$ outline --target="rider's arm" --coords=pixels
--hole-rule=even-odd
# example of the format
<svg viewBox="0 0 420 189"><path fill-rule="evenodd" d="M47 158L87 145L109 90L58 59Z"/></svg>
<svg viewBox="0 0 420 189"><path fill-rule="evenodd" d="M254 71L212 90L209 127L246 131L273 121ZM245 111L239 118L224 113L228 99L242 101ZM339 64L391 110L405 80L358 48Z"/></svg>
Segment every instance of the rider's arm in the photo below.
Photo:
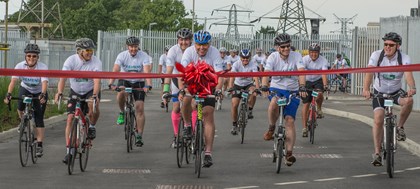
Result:
<svg viewBox="0 0 420 189"><path fill-rule="evenodd" d="M144 65L144 73L151 73L151 65ZM150 78L146 78L146 85L151 86L152 85L151 80Z"/></svg>
<svg viewBox="0 0 420 189"><path fill-rule="evenodd" d="M411 96L415 94L416 94L416 87L414 78L412 72L404 72L404 73L408 87L408 95Z"/></svg>
<svg viewBox="0 0 420 189"><path fill-rule="evenodd" d="M120 65L118 64L114 64L113 71L114 72L119 72L120 70ZM115 79L111 78L113 79L110 79L108 84L111 85L114 83Z"/></svg>
<svg viewBox="0 0 420 189"><path fill-rule="evenodd" d="M306 83L306 75L299 75L299 85L305 85ZM303 68L298 68L298 71L304 71L305 70L304 66Z"/></svg>
<svg viewBox="0 0 420 189"><path fill-rule="evenodd" d="M166 74L172 74L173 72L174 67L172 66L166 66ZM165 78L164 81L164 85L169 85L170 87L171 82L171 78L167 77L169 78ZM162 91L164 92L168 92L170 91ZM163 90L166 88L164 86L164 89Z"/></svg>
<svg viewBox="0 0 420 189"><path fill-rule="evenodd" d="M158 66L158 74L162 74L162 65L160 63Z"/></svg>
<svg viewBox="0 0 420 189"><path fill-rule="evenodd" d="M101 85L101 79L93 79L94 82L93 95L98 95L100 91Z"/></svg>
<svg viewBox="0 0 420 189"><path fill-rule="evenodd" d="M18 78L12 78L9 84L7 92L10 93L12 93L15 85L18 80Z"/></svg>
<svg viewBox="0 0 420 189"><path fill-rule="evenodd" d="M370 87L372 83L374 73L366 73L364 77L363 88L363 94L366 98L370 97ZM367 66L370 67L374 67L372 66Z"/></svg>

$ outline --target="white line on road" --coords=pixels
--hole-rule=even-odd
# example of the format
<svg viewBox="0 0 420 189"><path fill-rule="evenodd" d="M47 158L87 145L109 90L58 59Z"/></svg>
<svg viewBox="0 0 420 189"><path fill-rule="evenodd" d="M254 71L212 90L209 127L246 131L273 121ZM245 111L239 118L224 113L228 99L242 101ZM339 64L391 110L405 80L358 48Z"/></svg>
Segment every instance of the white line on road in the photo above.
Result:
<svg viewBox="0 0 420 189"><path fill-rule="evenodd" d="M331 178L321 179L317 179L313 181L320 182L327 181L342 180L346 178L344 177L337 177L335 178Z"/></svg>
<svg viewBox="0 0 420 189"><path fill-rule="evenodd" d="M351 177L357 178L368 177L373 176L377 176L377 174L366 174L362 175L356 175Z"/></svg>
<svg viewBox="0 0 420 189"><path fill-rule="evenodd" d="M414 170L419 170L420 168L420 167L414 167L412 168L408 168L404 170L408 170L411 171Z"/></svg>
<svg viewBox="0 0 420 189"><path fill-rule="evenodd" d="M296 181L292 182L288 182L278 183L274 183L274 185L286 185L299 184L303 184L309 182L307 181Z"/></svg>
<svg viewBox="0 0 420 189"><path fill-rule="evenodd" d="M244 189L255 188L259 188L259 186L241 186L243 187L238 187L224 188L227 189Z"/></svg>

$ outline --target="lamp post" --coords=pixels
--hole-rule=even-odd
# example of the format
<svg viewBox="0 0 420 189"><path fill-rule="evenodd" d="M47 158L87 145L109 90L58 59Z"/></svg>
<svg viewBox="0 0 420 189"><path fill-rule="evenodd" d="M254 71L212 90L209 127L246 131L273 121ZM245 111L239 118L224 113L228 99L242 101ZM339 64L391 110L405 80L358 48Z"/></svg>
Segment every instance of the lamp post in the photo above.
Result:
<svg viewBox="0 0 420 189"><path fill-rule="evenodd" d="M5 24L5 39L4 43L0 43L0 50L3 50L4 52L4 68L7 68L7 50L9 50L9 44L7 43L8 37L8 1L10 0L0 0L0 2L3 1L6 3L5 14L4 22Z"/></svg>
<svg viewBox="0 0 420 189"><path fill-rule="evenodd" d="M192 26L191 30L194 34L194 30L195 18L195 0L193 0L193 4L192 15Z"/></svg>
<svg viewBox="0 0 420 189"><path fill-rule="evenodd" d="M157 25L157 23L155 22L151 22L153 23L149 23L149 29L148 27L149 31L149 48L148 46L149 50L148 48L150 54L151 50L150 52L151 48L151 29L153 25Z"/></svg>

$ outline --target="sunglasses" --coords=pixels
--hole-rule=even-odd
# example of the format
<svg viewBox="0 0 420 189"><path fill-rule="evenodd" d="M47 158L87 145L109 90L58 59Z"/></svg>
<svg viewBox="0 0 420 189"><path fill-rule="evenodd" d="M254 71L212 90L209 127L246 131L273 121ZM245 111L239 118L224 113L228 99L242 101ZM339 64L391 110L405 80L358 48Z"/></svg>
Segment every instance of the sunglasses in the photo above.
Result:
<svg viewBox="0 0 420 189"><path fill-rule="evenodd" d="M92 49L85 49L84 51L88 53L93 53L95 51Z"/></svg>
<svg viewBox="0 0 420 189"><path fill-rule="evenodd" d="M26 55L27 58L37 58L39 56L35 55Z"/></svg>
<svg viewBox="0 0 420 189"><path fill-rule="evenodd" d="M396 46L396 44L384 43L385 48L387 46L392 47Z"/></svg>
<svg viewBox="0 0 420 189"><path fill-rule="evenodd" d="M251 58L247 57L242 58L241 56L241 60L249 60Z"/></svg>
<svg viewBox="0 0 420 189"><path fill-rule="evenodd" d="M282 46L278 46L282 49L287 48L290 48L290 45L286 45Z"/></svg>

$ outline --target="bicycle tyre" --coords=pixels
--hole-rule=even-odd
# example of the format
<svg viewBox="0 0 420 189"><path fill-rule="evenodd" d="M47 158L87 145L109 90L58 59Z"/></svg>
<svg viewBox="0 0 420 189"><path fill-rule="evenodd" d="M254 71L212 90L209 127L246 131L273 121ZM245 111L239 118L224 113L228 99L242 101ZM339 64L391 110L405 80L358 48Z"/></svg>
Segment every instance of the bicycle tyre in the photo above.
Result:
<svg viewBox="0 0 420 189"><path fill-rule="evenodd" d="M26 119L25 118L21 124L20 125L19 131L20 129L19 138L19 152L20 160L22 167L25 167L27 164L29 157L29 138L29 133L27 124L28 120Z"/></svg>
<svg viewBox="0 0 420 189"><path fill-rule="evenodd" d="M77 151L77 128L79 123L79 119L75 118L74 117L70 134L69 152L68 161L68 172L71 176L74 170L74 165L76 157L78 152Z"/></svg>
<svg viewBox="0 0 420 189"><path fill-rule="evenodd" d="M283 137L284 135L284 131L283 127L280 127L279 130L280 130L279 133L281 133L282 137L281 135L282 138L278 138L277 141L275 149L275 152L274 152L276 156L275 161L276 159L276 171L277 175L279 173L281 169L282 161L284 154L283 147L284 149L284 142L285 142Z"/></svg>
<svg viewBox="0 0 420 189"><path fill-rule="evenodd" d="M131 133L130 138L130 148L132 152L133 149L134 144L135 146L136 134L137 126L137 122L134 110L132 110L131 117L132 123L130 129Z"/></svg>
<svg viewBox="0 0 420 189"><path fill-rule="evenodd" d="M389 178L393 178L394 170L394 129L393 120L389 118L387 119L386 120L386 159L387 171Z"/></svg>
<svg viewBox="0 0 420 189"><path fill-rule="evenodd" d="M247 117L246 112L246 105L243 103L241 106L241 107L239 115L240 118L238 119L240 120L239 123L239 127L241 134L241 144L243 144L244 140L246 124L246 118L247 120L246 115Z"/></svg>
<svg viewBox="0 0 420 189"><path fill-rule="evenodd" d="M127 108L124 114L125 114L125 121L124 126L126 142L126 147L127 153L129 153L131 149L131 126L132 122L131 115L130 111L132 111L128 108Z"/></svg>
<svg viewBox="0 0 420 189"><path fill-rule="evenodd" d="M203 145L203 127L202 122L201 120L197 120L195 144L195 172L198 178L200 178L201 174L202 161L203 155L202 153L204 152L203 147L204 143Z"/></svg>
<svg viewBox="0 0 420 189"><path fill-rule="evenodd" d="M34 129L35 130L31 123L30 119L28 122L28 124L29 122L28 127L30 131L30 136L29 134L30 138L29 137L30 144L29 142L31 153L31 159L33 164L36 164L38 159L38 156L36 155L37 151L37 141L35 139L35 133Z"/></svg>
<svg viewBox="0 0 420 189"><path fill-rule="evenodd" d="M185 149L184 138L183 134L184 126L183 119L181 118L178 125L178 132L177 134L175 143L177 151L177 165L180 169L182 167L183 161L183 157Z"/></svg>
<svg viewBox="0 0 420 189"><path fill-rule="evenodd" d="M335 89L333 91L334 95L337 91L340 85L339 81L337 80L339 79L335 79L333 80L331 86L332 84L332 88L330 89Z"/></svg>
<svg viewBox="0 0 420 189"><path fill-rule="evenodd" d="M89 120L90 119L86 118L86 126L82 128L83 132L79 132L81 133L82 143L79 148L81 149L79 155L80 168L82 172L85 172L87 165L89 156L89 152L90 148L91 140L87 138L88 131L88 127L90 124Z"/></svg>
<svg viewBox="0 0 420 189"><path fill-rule="evenodd" d="M216 110L221 110L222 105L222 101L219 97L216 101Z"/></svg>
<svg viewBox="0 0 420 189"><path fill-rule="evenodd" d="M310 117L310 124L307 126L309 126L310 142L312 144L314 144L315 132L317 115L316 114L316 109L315 111L316 107L312 105L311 104Z"/></svg>

